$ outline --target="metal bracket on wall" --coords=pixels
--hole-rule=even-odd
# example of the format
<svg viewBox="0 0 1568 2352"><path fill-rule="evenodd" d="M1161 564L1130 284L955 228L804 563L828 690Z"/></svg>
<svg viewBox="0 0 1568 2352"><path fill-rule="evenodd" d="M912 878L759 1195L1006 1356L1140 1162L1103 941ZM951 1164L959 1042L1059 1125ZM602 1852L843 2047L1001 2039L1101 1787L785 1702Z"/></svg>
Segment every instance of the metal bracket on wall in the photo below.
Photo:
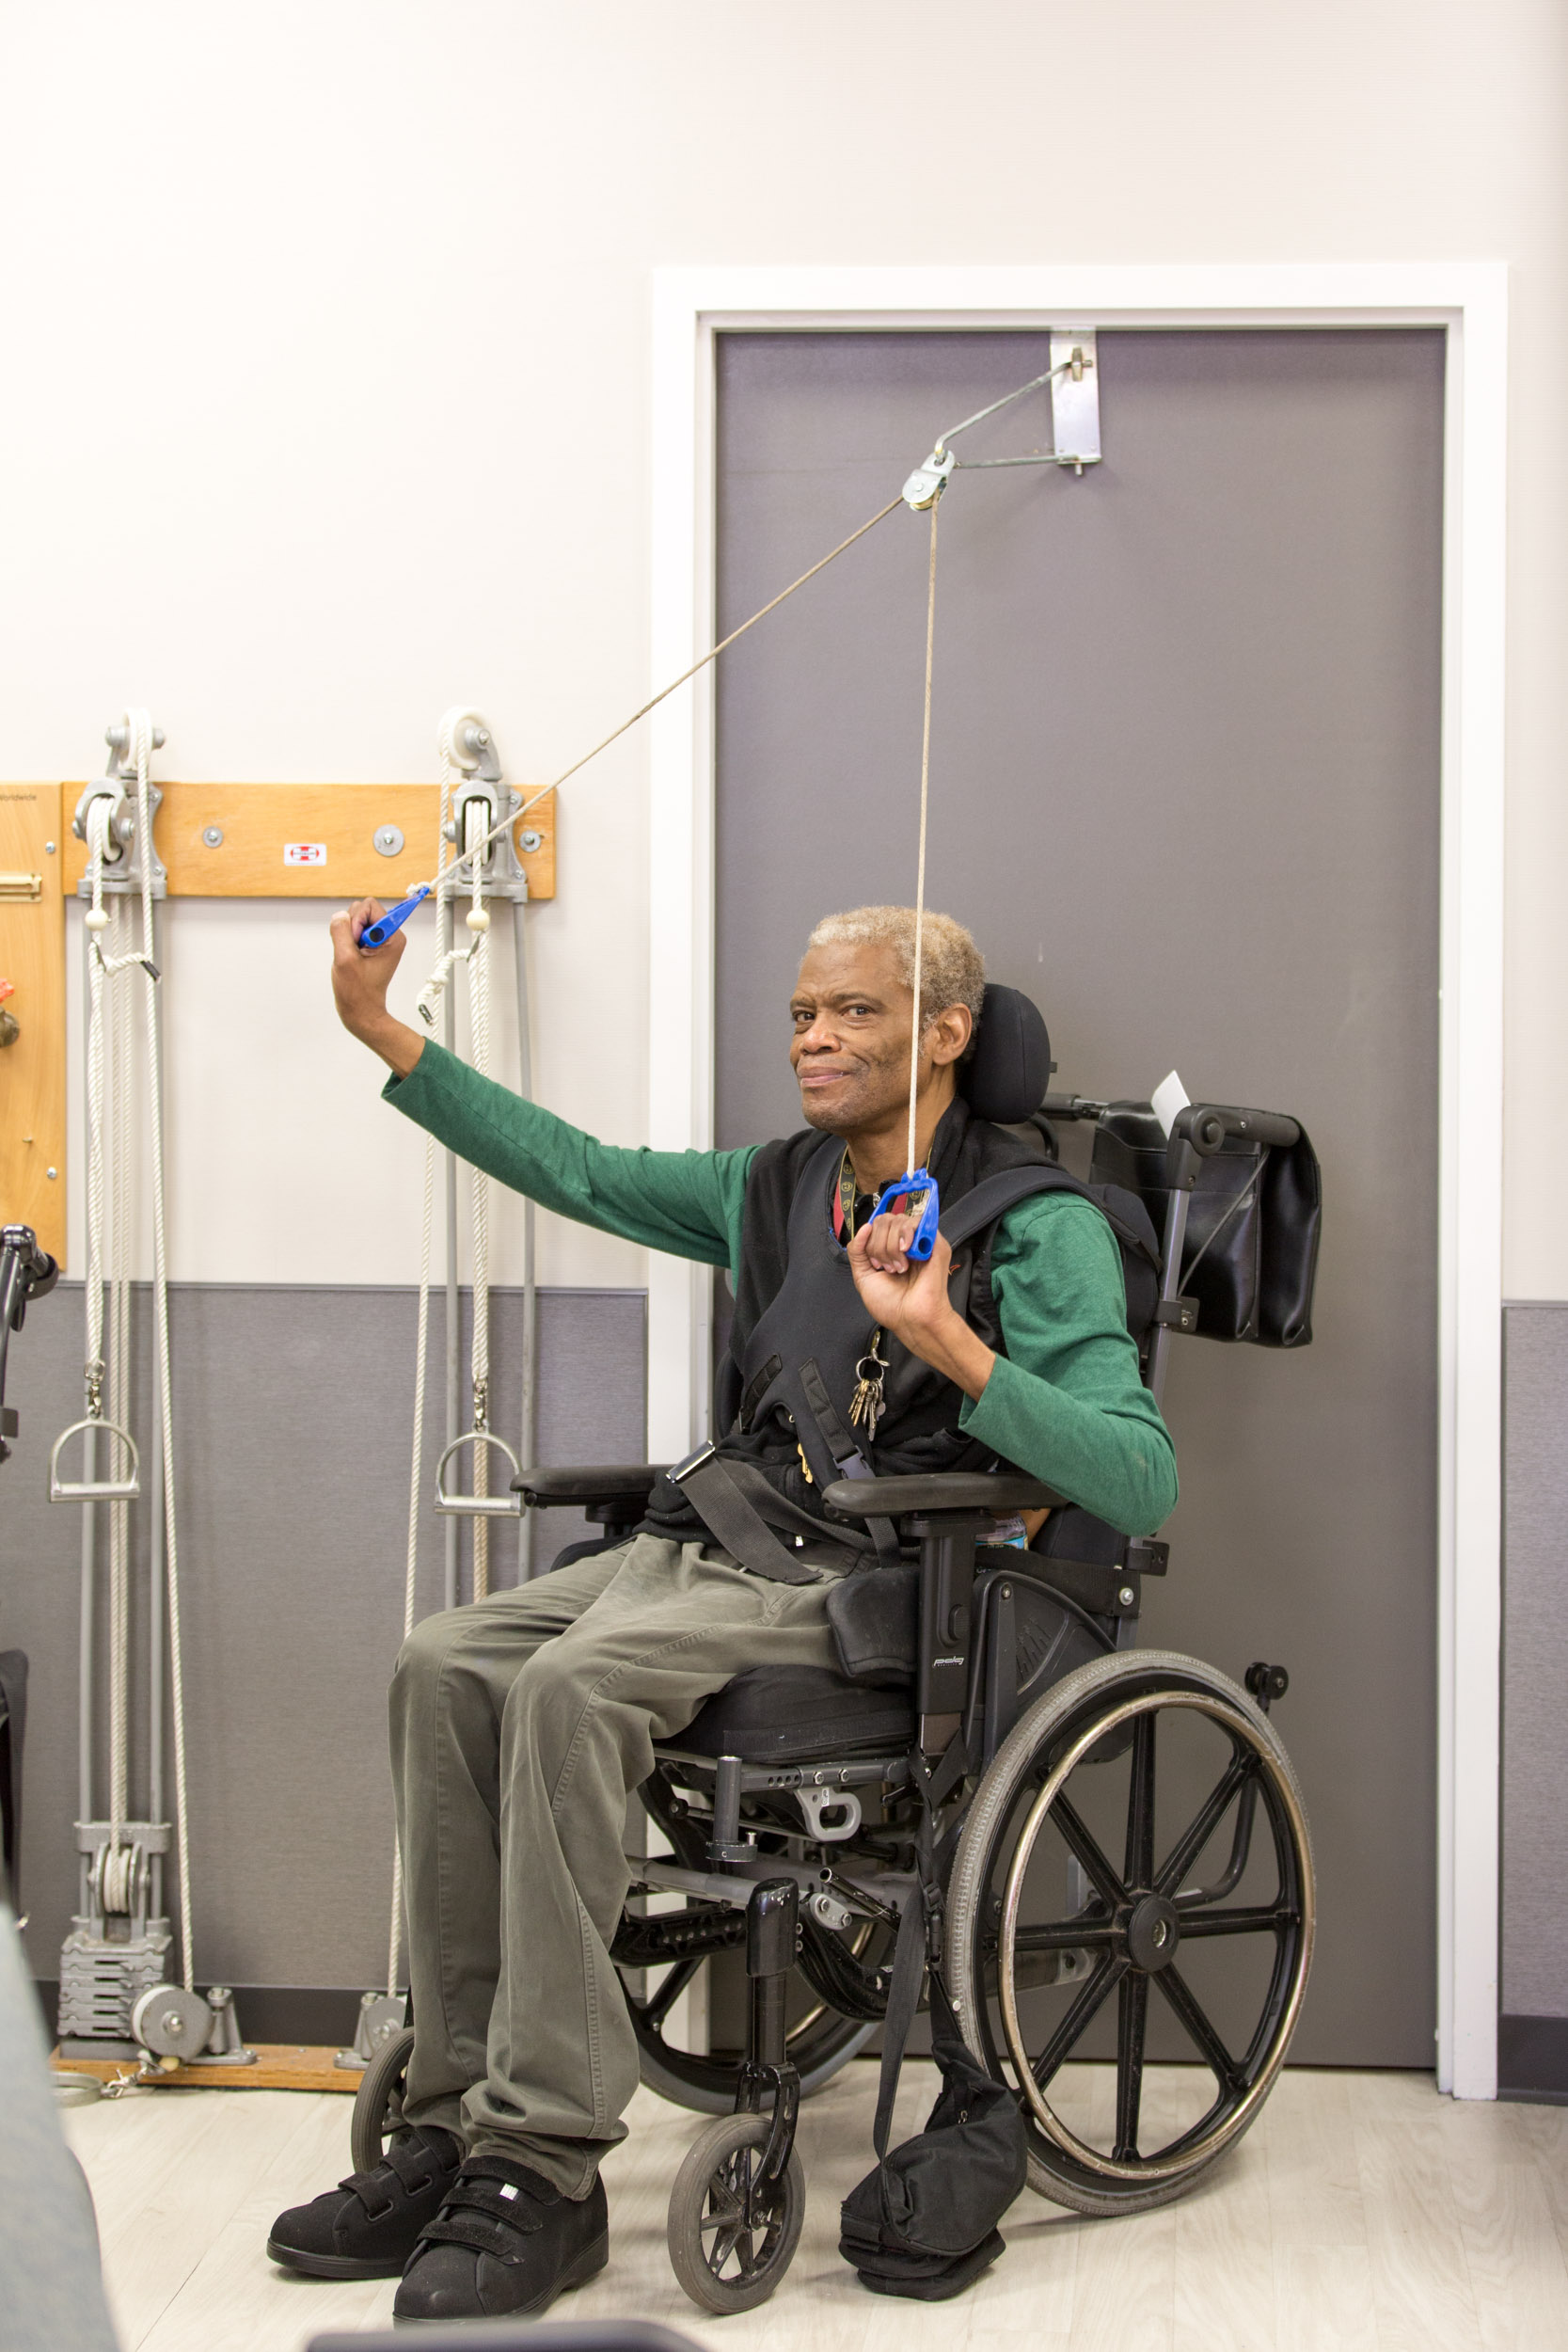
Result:
<svg viewBox="0 0 1568 2352"><path fill-rule="evenodd" d="M1053 373L1051 386L1054 462L1059 466L1071 466L1080 477L1085 466L1101 462L1097 339L1094 329L1052 333L1050 349Z"/></svg>
<svg viewBox="0 0 1568 2352"><path fill-rule="evenodd" d="M901 494L906 504L918 512L934 506L956 470L984 470L1036 466L1071 467L1080 478L1085 467L1101 462L1097 334L1091 327L1051 332L1049 370L950 428L937 441L930 455L907 479ZM949 447L953 438L1043 387L1049 391L1052 414L1052 447L1014 455L978 458L956 457Z"/></svg>
<svg viewBox="0 0 1568 2352"><path fill-rule="evenodd" d="M87 844L88 811L100 798L111 802L109 838L115 846L112 855L106 852L103 886L106 894L134 896L141 891L143 846L137 839L137 814L135 801L135 767L127 765L131 747L129 726L123 719L104 729L110 755L104 776L82 789L71 828L77 840ZM153 840L146 845L153 898L164 898L167 892L167 875ZM154 823L164 796L159 787L149 782L150 831ZM85 899L91 897L90 878L85 873L77 884L77 896ZM166 741L165 730L154 727L150 736L153 750L162 749Z"/></svg>

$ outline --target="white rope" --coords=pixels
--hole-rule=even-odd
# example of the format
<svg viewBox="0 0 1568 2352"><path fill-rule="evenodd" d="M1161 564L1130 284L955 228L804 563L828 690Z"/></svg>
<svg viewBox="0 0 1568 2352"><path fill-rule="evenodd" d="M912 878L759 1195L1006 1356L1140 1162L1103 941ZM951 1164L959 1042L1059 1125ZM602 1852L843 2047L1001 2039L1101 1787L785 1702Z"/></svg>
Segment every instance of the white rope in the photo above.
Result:
<svg viewBox="0 0 1568 2352"><path fill-rule="evenodd" d="M938 498L931 506L927 613L920 795L913 987L914 1006L911 1037L908 1131L907 1174L912 1175L916 1168L916 1115L920 1044L923 1032L922 1001L924 912L927 860L927 845L937 564Z"/></svg>
<svg viewBox="0 0 1568 2352"><path fill-rule="evenodd" d="M440 852L432 888L439 889L444 874L472 854L477 859L511 828L519 825L535 805L597 757L645 717L906 501L901 492L736 628L722 638L550 782L525 798L518 808L501 817L477 845L452 844L451 858ZM940 455L954 437L1077 365L1078 361L1063 361L952 427L936 441L934 454ZM419 1001L434 1004L454 958L443 958ZM934 607L935 510L940 495L933 501L932 611ZM928 644L927 690L928 736L930 668Z"/></svg>
<svg viewBox="0 0 1568 2352"><path fill-rule="evenodd" d="M140 866L140 934L135 946L106 966L111 973L135 961L143 973L150 1136L155 1366L162 1419L162 1456L172 1727L173 1731L182 1958L184 1985L195 1990L193 1912L189 1855L189 1810L182 1661L182 1636L174 1464L166 1179L164 1149L160 1023L152 954L155 934L152 886L152 834L150 780L152 729L149 712L138 708L126 712L127 761L135 769L136 840Z"/></svg>
<svg viewBox="0 0 1568 2352"><path fill-rule="evenodd" d="M427 1138L424 1166L414 1396L403 1627L404 1644L412 1632L416 1616L418 1546L428 1356L429 1309L436 1157L436 1137ZM387 1983L388 1997L396 1996L403 1925L403 1863L400 1843L394 1836L394 1859Z"/></svg>
<svg viewBox="0 0 1568 2352"><path fill-rule="evenodd" d="M418 1551L429 1348L429 1311L435 1213L436 1145L433 1136L427 1139L423 1180L412 1435L411 1439L403 1626L403 1639L406 1643L416 1622ZM455 771L452 722L456 714L450 711L442 721L438 738L440 767L437 862L437 912L452 886L452 869L439 870L451 816L451 793ZM395 1837L387 1978L388 1997L396 1997L403 1931L404 1867L400 1842Z"/></svg>
<svg viewBox="0 0 1568 2352"><path fill-rule="evenodd" d="M111 994L105 1112L110 1122L108 1148L116 1173L108 1196L110 1287L108 1362L108 1420L119 1428L127 1427L130 1406L132 1127L127 1112L132 1057L131 1000L128 989L117 987ZM109 1503L110 1669L110 1856L119 1855L123 1823L129 1809L130 1595L130 1503L122 1501ZM117 898L108 937L122 951L129 935L128 909ZM111 1456L120 1453L119 1439L109 1439ZM123 1892L122 1875L116 1891Z"/></svg>
<svg viewBox="0 0 1568 2352"><path fill-rule="evenodd" d="M471 1063L480 1075L488 1075L490 1057L490 915L483 904L483 854L509 818L482 836L470 852L467 842L454 843L452 858L438 862L436 877L437 913L467 866L471 898L465 923L470 939L466 948L451 947L441 956L418 1002L427 1021L433 1020L436 1002L456 967L466 963L468 972ZM471 1274L472 1306L470 1372L473 1429L484 1432L489 1423L489 1180L476 1168L471 1172ZM451 827L451 787L458 765L455 739L457 725L468 713L456 705L443 716L437 739L442 771L441 839L445 846ZM487 1516L479 1514L472 1523L472 1598L486 1597L489 1590L489 1531ZM488 1496L489 1448L477 1442L472 1448L472 1493L477 1499Z"/></svg>
<svg viewBox="0 0 1568 2352"><path fill-rule="evenodd" d="M102 794L89 806L87 834L91 901L87 919L89 936L87 1065L88 1095L87 1329L85 1376L87 1411L94 1422L104 1417L117 1428L125 1427L129 1406L131 1131L126 1110L130 1053L128 997L109 985L128 964L126 913L118 898L111 910L104 905L103 873L112 837L113 800ZM109 1841L100 1879L101 1901L112 1912L129 1908L130 1853L121 1850L129 1803L130 1565L129 1504L121 1502L109 1504L108 1617ZM98 1474L123 1475L121 1440L105 1433L107 1451ZM115 952L104 958L105 936Z"/></svg>
<svg viewBox="0 0 1568 2352"><path fill-rule="evenodd" d="M474 1430L487 1431L489 1421L489 1265L488 1178L475 1166L471 1170L471 1377ZM477 853L473 862L472 901L466 919L471 934L468 966L471 1064L478 1075L488 1076L490 1061L490 993L489 914L483 902L483 860ZM472 1598L486 1598L489 1591L489 1521L482 1513L472 1520ZM476 1439L472 1449L472 1493L477 1499L488 1496L489 1447Z"/></svg>
<svg viewBox="0 0 1568 2352"><path fill-rule="evenodd" d="M498 819L477 844L453 843L450 858L446 854L445 834L432 887L439 894L445 878L472 856L476 866L492 844L524 820L531 810L604 752L672 694L699 673L903 503L902 496L895 498L734 630L729 633L563 771ZM439 960L417 1002L433 1022L435 1005L455 962L466 960L468 951L452 950Z"/></svg>

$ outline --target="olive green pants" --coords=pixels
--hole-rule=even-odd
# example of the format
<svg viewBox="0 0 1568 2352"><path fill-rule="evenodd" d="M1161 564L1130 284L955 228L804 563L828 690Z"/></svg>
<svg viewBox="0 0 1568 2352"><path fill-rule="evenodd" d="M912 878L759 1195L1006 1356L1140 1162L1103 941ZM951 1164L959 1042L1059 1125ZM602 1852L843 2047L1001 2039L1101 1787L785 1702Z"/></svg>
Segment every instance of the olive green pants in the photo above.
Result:
<svg viewBox="0 0 1568 2352"><path fill-rule="evenodd" d="M404 2102L405 2117L460 2134L472 2153L503 2153L531 2165L571 2198L588 2194L602 2155L626 2134L622 2117L639 2080L639 2053L610 1951L630 1880L623 1847L628 1796L653 1769L653 1740L675 1736L735 1675L758 1664L830 1666L836 1662L825 1610L829 1581L800 1587L764 1581L687 1544L644 1535L484 1600L423 1621L399 1658L390 1698L391 1759L405 1883L415 2040Z"/></svg>

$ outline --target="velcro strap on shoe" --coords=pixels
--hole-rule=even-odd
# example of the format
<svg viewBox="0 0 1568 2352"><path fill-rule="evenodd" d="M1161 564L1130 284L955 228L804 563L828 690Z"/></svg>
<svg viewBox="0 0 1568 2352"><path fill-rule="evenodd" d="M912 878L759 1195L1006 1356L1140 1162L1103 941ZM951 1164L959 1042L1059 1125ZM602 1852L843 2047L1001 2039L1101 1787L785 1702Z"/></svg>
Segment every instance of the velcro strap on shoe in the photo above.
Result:
<svg viewBox="0 0 1568 2352"><path fill-rule="evenodd" d="M422 2233L420 2243L449 2242L467 2246L514 2265L524 2258L522 2240L541 2229L536 2195L515 2174L524 2169L497 2158L480 2157L466 2162L446 2196L439 2212ZM548 2197L547 2185L540 2181L539 2189Z"/></svg>
<svg viewBox="0 0 1568 2352"><path fill-rule="evenodd" d="M382 2219L398 2202L394 2181L404 2196L413 2196L431 2188L442 2173L454 2169L451 2162L444 2162L440 2144L426 2139L423 2135L414 2131L397 2138L387 2148L380 2165L373 2171L354 2173L340 2182L340 2186L356 2197L370 2220Z"/></svg>
<svg viewBox="0 0 1568 2352"><path fill-rule="evenodd" d="M494 2212L449 2198L437 2216L421 2232L419 2246L450 2243L464 2246L509 2265L521 2264L526 2254L525 2239L541 2226L536 2217L511 2219Z"/></svg>
<svg viewBox="0 0 1568 2352"><path fill-rule="evenodd" d="M372 2173L354 2173L340 2181L339 2187L357 2199L368 2219L372 2221L380 2219L392 2211L397 2201L396 2197L388 2192L389 2185L383 2177L387 2169L384 2165Z"/></svg>
<svg viewBox="0 0 1568 2352"><path fill-rule="evenodd" d="M442 2171L455 2171L455 2166L442 2163L436 2150L421 2137L411 2137L393 2142L385 2153L383 2163L394 2172L405 2190L412 2194L430 2186Z"/></svg>

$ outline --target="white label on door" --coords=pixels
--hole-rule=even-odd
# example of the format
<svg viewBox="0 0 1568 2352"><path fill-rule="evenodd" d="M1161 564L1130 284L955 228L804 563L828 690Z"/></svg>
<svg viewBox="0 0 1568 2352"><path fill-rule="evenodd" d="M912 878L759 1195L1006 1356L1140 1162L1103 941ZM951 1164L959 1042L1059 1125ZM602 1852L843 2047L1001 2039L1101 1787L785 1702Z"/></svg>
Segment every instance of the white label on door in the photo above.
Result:
<svg viewBox="0 0 1568 2352"><path fill-rule="evenodd" d="M283 861L286 866L319 866L326 864L327 850L325 843L300 842L283 845Z"/></svg>

